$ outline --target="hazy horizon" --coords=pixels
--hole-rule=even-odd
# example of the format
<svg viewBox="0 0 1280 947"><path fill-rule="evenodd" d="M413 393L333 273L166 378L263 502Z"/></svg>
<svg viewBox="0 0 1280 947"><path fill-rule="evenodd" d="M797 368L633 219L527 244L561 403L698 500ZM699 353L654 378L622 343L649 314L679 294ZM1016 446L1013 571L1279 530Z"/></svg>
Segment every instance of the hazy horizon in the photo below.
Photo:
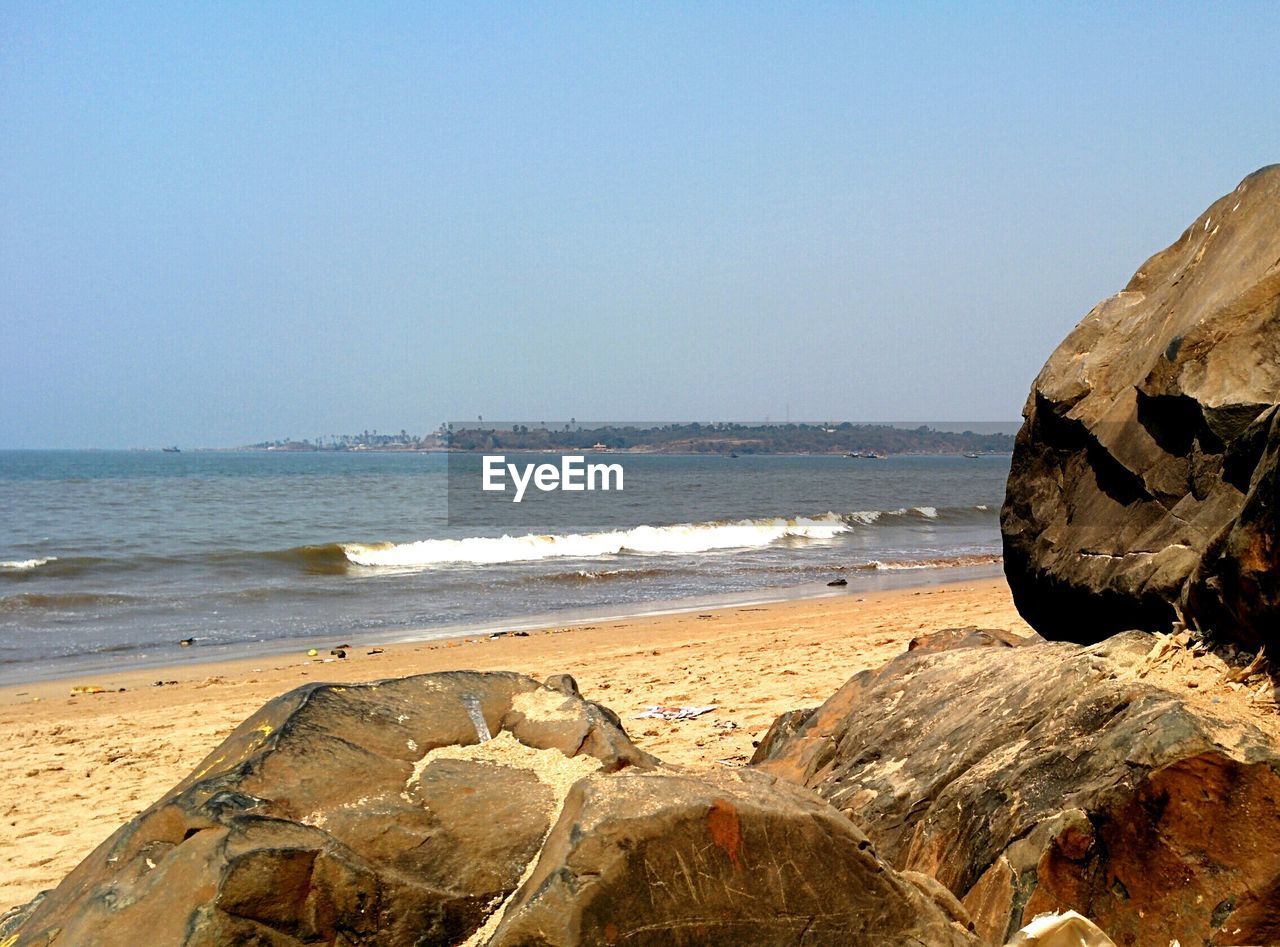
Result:
<svg viewBox="0 0 1280 947"><path fill-rule="evenodd" d="M1008 423L1018 416L1035 373L1072 326L1245 175L1274 160L1280 90L1256 78L1280 19L1272 6L853 7L507 5L188 7L9 4L0 13L0 308L7 328L0 363L0 448L215 446L370 429L423 432L455 417L863 418L972 417Z"/></svg>
<svg viewBox="0 0 1280 947"><path fill-rule="evenodd" d="M640 430L671 425L701 424L710 427L720 424L738 424L749 426L819 425L850 423L856 426L875 425L907 429L913 429L922 425L942 433L1017 434L1021 421L865 421L837 418L823 420L805 419L765 419L761 420L745 420L723 419L709 420L683 419L634 421L620 420L577 422L572 420L532 421L447 420L440 423L458 430L464 428L491 430L510 430L515 424L524 424L530 427L542 426L557 430L572 423L579 430L591 430L609 427L631 427ZM349 431L335 431L322 433L266 435L237 443L204 443L194 439L178 439L173 445L185 450L233 450L273 442L309 442L315 444L328 443L330 438L357 437L363 434L395 437L403 430L410 436L427 437L437 432L439 424L426 428L417 429L367 426ZM0 446L0 450L37 451L111 451L160 450L171 445L167 443L84 447L8 447Z"/></svg>

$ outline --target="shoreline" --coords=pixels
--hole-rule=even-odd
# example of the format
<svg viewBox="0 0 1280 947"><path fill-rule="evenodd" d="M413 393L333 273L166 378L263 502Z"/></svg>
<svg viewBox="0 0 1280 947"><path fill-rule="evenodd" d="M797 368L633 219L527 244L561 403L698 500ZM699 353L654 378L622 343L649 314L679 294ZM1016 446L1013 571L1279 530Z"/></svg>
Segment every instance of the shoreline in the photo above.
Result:
<svg viewBox="0 0 1280 947"><path fill-rule="evenodd" d="M32 691L40 685L99 677L106 679L135 672L166 673L241 660L259 662L318 649L324 654L344 643L349 648L374 648L540 630L553 626L572 628L596 622L612 622L679 614L926 586L1002 576L1002 565L993 554L991 562L978 562L986 556L961 556L954 562L930 562L924 565L895 565L884 569L856 570L833 570L833 575L850 579L846 587L832 587L823 581L783 586L765 586L758 589L628 603L624 605L588 606L492 617L480 621L404 628L392 626L355 633L341 632L201 645L198 638L191 648L172 645L162 651L150 649L146 652L103 651L38 662L0 666L0 704L13 690Z"/></svg>
<svg viewBox="0 0 1280 947"><path fill-rule="evenodd" d="M664 614L568 627L562 625L494 639L476 636L354 649L344 661L299 655L241 657L223 662L190 664L158 674L154 669L122 670L106 675L0 688L0 724L10 736L8 752L0 760L0 783L5 789L0 822L0 910L22 902L56 883L101 841L179 782L243 720L274 696L312 682L356 683L443 670L515 670L541 680L556 672L575 675L584 695L617 711L636 744L670 763L697 766L739 766L749 758L753 746L781 712L820 704L858 671L879 666L903 650L914 636L966 624L1030 634L1015 610L1004 578L992 577ZM689 720L640 720L636 716L651 705L715 705L716 710ZM109 684L115 689L72 696L72 686Z"/></svg>

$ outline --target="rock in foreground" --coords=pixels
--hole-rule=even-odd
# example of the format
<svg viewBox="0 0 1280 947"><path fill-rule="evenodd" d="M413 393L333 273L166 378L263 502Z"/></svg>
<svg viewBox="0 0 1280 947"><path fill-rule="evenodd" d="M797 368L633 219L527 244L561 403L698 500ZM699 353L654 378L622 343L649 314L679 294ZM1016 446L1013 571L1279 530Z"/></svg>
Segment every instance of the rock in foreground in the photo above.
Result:
<svg viewBox="0 0 1280 947"><path fill-rule="evenodd" d="M958 947L979 943L967 930L968 917L958 905L943 905L881 861L865 836L851 821L812 794L758 773L740 770L706 774L660 771L631 773L577 783L530 879L517 895L490 943L494 947L595 944L671 946L878 945L926 944L932 947Z"/></svg>
<svg viewBox="0 0 1280 947"><path fill-rule="evenodd" d="M449 672L362 685L310 685L275 699L246 721L177 788L114 834L52 891L0 921L0 942L9 947L52 943L101 947L367 945L769 944L885 947L910 942L965 947L977 944L960 909L888 869L855 826L815 795L758 773L695 775L669 770L631 743L610 711L581 698L572 679L561 675L542 685L518 674Z"/></svg>
<svg viewBox="0 0 1280 947"><path fill-rule="evenodd" d="M48 933L59 932L58 943L99 945L368 943L372 944L461 943L515 887L556 817L556 779L653 764L597 706L519 675L452 672L363 685L311 685L274 699L247 720L176 789L109 838L36 907L18 930L17 944L43 944ZM498 734L488 754L458 752L478 743L481 735Z"/></svg>
<svg viewBox="0 0 1280 947"><path fill-rule="evenodd" d="M1200 673L1172 673L1169 640L1134 631L1087 648L1061 642L1011 648L973 647L935 652L926 647L900 656L879 670L857 674L756 768L810 787L861 824L881 855L897 868L931 875L960 898L987 942L1001 943L1037 913L1073 909L1092 919L1119 944L1164 947L1177 938L1183 944L1256 944L1280 942L1280 767L1274 714L1265 732L1250 722L1237 692L1213 679L1221 664ZM1211 686L1229 697L1182 697ZM1186 653L1178 667L1215 660Z"/></svg>
<svg viewBox="0 0 1280 947"><path fill-rule="evenodd" d="M1030 624L1048 638L1092 643L1124 629L1167 630L1180 604L1188 619L1218 638L1256 649L1280 629L1280 465L1280 165L1253 174L1202 214L1176 242L1144 263L1125 289L1092 310L1052 355L1033 385L1016 445L1002 517L1005 568L1017 605Z"/></svg>

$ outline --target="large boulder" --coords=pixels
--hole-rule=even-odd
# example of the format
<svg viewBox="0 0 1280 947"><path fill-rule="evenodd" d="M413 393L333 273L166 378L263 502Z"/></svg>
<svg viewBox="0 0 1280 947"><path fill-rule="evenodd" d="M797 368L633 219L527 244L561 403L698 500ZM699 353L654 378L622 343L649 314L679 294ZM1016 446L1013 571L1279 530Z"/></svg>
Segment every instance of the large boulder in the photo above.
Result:
<svg viewBox="0 0 1280 947"><path fill-rule="evenodd" d="M959 897L987 942L1001 943L1038 913L1071 908L1092 919L1120 945L1280 943L1280 759L1277 718L1251 708L1255 690L1269 697L1269 684L1255 680L1248 689L1230 678L1242 676L1210 651L1185 647L1184 640L1131 631L1093 647L1050 641L1026 647L967 647L939 652L925 647L899 656L880 669L857 674L754 768L811 788L863 827L880 855L897 868L931 875Z"/></svg>
<svg viewBox="0 0 1280 947"><path fill-rule="evenodd" d="M1280 629L1280 536L1277 525L1280 376L1280 165L1257 171L1203 213L1175 243L1143 264L1123 291L1097 305L1054 352L1033 384L1016 444L1002 516L1005 568L1017 606L1029 623L1048 638L1090 643L1125 629L1167 630L1182 608L1187 621L1224 640L1256 648Z"/></svg>
<svg viewBox="0 0 1280 947"><path fill-rule="evenodd" d="M784 945L976 947L979 942L967 929L968 918L963 909L886 867L857 826L814 795L756 772L695 773L658 770L582 780L574 788L531 876L514 898L488 944L492 947L616 944L643 947Z"/></svg>
<svg viewBox="0 0 1280 947"><path fill-rule="evenodd" d="M557 816L556 788L567 776L655 766L656 760L636 748L600 707L517 674L453 672L359 685L309 685L272 700L246 721L175 789L108 839L17 923L10 925L11 944L42 944L56 931L59 943L136 946L311 943L450 944L464 941L516 887Z"/></svg>
<svg viewBox="0 0 1280 947"><path fill-rule="evenodd" d="M362 685L311 685L274 699L246 721L181 784L113 835L52 891L0 919L0 943L7 947L55 943L98 947L266 945L414 945L741 944L889 947L903 942L976 947L963 909L891 870L850 820L807 791L756 773L696 775L668 769L632 744L611 711L583 699L571 677L559 674L544 685L518 674L449 672Z"/></svg>

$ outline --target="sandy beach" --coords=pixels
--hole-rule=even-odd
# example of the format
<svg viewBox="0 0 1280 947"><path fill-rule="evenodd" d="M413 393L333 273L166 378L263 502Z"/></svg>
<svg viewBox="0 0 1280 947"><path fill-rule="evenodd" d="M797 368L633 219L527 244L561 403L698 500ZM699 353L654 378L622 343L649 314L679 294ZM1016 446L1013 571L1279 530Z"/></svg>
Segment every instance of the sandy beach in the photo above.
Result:
<svg viewBox="0 0 1280 947"><path fill-rule="evenodd" d="M557 671L574 674L584 694L618 711L636 742L669 762L699 765L740 765L779 712L820 703L858 670L880 665L920 633L967 624L1030 633L1017 614L1003 580L994 579L613 621L567 629L549 628L521 637L473 638L386 647L376 655L353 639L346 660L301 655L127 671L85 679L65 679L0 689L0 716L9 747L0 763L4 802L0 830L0 910L22 902L58 881L109 834L180 780L245 717L267 700L298 685L320 681L360 681L451 669L516 670L541 679ZM648 705L716 705L717 709L689 721L635 719ZM74 688L103 688L103 692L73 694Z"/></svg>

